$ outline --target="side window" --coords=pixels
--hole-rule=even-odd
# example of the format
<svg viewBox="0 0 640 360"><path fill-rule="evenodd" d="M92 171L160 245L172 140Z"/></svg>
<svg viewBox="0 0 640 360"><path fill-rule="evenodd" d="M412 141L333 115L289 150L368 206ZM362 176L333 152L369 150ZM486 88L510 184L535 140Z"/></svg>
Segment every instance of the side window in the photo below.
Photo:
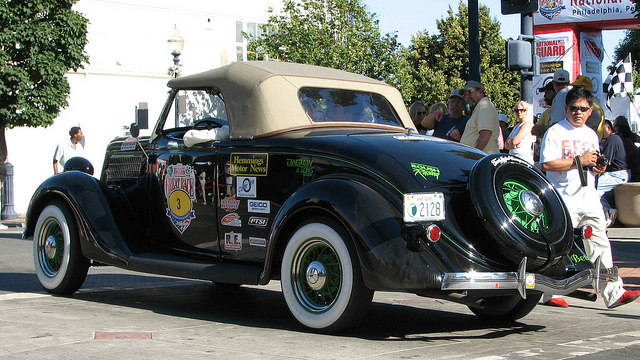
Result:
<svg viewBox="0 0 640 360"><path fill-rule="evenodd" d="M209 118L213 118L227 121L226 109L222 96L211 91L195 90L181 90L178 93L172 105L166 121L164 124L164 129L180 128L192 126L197 122Z"/></svg>
<svg viewBox="0 0 640 360"><path fill-rule="evenodd" d="M310 119L314 122L348 122L371 123L402 126L402 123L392 106L385 97L379 94L362 91L339 89L311 88L301 88L298 94L300 102Z"/></svg>

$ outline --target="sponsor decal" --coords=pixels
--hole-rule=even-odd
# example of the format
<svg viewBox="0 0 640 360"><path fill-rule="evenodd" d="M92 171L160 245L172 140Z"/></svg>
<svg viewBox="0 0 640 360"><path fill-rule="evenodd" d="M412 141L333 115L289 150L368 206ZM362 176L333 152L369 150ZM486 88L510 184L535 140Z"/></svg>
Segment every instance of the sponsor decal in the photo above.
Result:
<svg viewBox="0 0 640 360"><path fill-rule="evenodd" d="M242 226L242 223L240 217L237 213L229 213L222 218L221 223L221 224L225 226L240 227Z"/></svg>
<svg viewBox="0 0 640 360"><path fill-rule="evenodd" d="M164 192L167 199L167 205L166 214L170 219L172 223L178 230L182 234L189 226L192 219L196 217L193 207L193 201L195 198L195 176L193 170L190 166L179 163L174 165L168 165L167 174L164 179Z"/></svg>
<svg viewBox="0 0 640 360"><path fill-rule="evenodd" d="M121 151L135 150L136 144L137 142L135 138L131 137L128 138L122 142L121 147Z"/></svg>
<svg viewBox="0 0 640 360"><path fill-rule="evenodd" d="M251 246L266 247L266 239L262 238L250 237L249 239L249 243Z"/></svg>
<svg viewBox="0 0 640 360"><path fill-rule="evenodd" d="M253 176L267 176L268 154L264 153L231 153L230 170L230 175Z"/></svg>
<svg viewBox="0 0 640 360"><path fill-rule="evenodd" d="M432 176L438 179L440 175L440 171L439 168L432 166L416 163L410 163L412 169L413 169L414 175L420 175L423 179L427 180L427 176Z"/></svg>
<svg viewBox="0 0 640 360"><path fill-rule="evenodd" d="M220 205L222 209L228 212L230 211L234 211L238 209L240 205L240 201L238 198L237 200L235 196L229 196L221 200Z"/></svg>
<svg viewBox="0 0 640 360"><path fill-rule="evenodd" d="M231 232L229 233L225 233L224 242L224 246L225 250L232 250L237 251L242 250L242 234L240 233Z"/></svg>
<svg viewBox="0 0 640 360"><path fill-rule="evenodd" d="M264 217L257 217L253 216L249 218L248 224L253 226L260 227L266 227L268 223L268 218Z"/></svg>
<svg viewBox="0 0 640 360"><path fill-rule="evenodd" d="M256 177L237 177L237 190L236 195L237 197L254 198L256 197Z"/></svg>
<svg viewBox="0 0 640 360"><path fill-rule="evenodd" d="M248 212L259 213L270 213L270 201L256 200L248 200Z"/></svg>
<svg viewBox="0 0 640 360"><path fill-rule="evenodd" d="M590 261L588 260L590 259L583 255L584 256L581 256L576 254L572 254L570 257L573 262L573 263L577 263L581 262Z"/></svg>
<svg viewBox="0 0 640 360"><path fill-rule="evenodd" d="M563 0L539 0L539 11L542 16L550 20L552 20L562 12L566 8L563 3Z"/></svg>
<svg viewBox="0 0 640 360"><path fill-rule="evenodd" d="M313 160L307 159L309 160L299 159L286 159L286 167L295 167L297 173L301 173L305 176L309 176L313 175L314 169L313 164Z"/></svg>

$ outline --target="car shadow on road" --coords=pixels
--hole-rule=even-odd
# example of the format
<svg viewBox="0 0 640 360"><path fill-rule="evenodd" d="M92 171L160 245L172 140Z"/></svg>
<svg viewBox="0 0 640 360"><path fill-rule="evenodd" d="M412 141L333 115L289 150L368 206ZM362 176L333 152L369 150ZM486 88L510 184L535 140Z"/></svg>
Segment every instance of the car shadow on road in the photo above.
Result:
<svg viewBox="0 0 640 360"><path fill-rule="evenodd" d="M210 282L126 274L90 274L82 290L70 296L60 296L60 298L86 301L107 306L113 305L145 310L165 315L257 328L265 328L304 332L309 332L296 322L289 313L281 292L272 286L268 288L253 286L218 286ZM439 309L418 307L395 303L373 302L366 318L358 327L336 335L373 340L407 341L427 341L478 338L496 338L542 330L545 326L529 325L522 322L496 323L484 321L469 313L466 307L460 306L460 313ZM43 293L34 274L12 274L13 281L0 285L1 291L34 292ZM465 333L453 335L456 331Z"/></svg>

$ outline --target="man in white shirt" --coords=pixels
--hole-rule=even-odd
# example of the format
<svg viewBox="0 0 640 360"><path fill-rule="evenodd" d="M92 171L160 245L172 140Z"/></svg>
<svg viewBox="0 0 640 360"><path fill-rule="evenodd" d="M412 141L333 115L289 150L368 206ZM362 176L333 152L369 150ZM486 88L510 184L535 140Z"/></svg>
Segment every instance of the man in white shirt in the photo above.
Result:
<svg viewBox="0 0 640 360"><path fill-rule="evenodd" d="M63 171L66 161L77 156L83 156L84 150L81 142L83 138L83 134L80 127L74 126L69 130L70 139L58 145L54 153L53 160L53 164L54 174L57 174Z"/></svg>
<svg viewBox="0 0 640 360"><path fill-rule="evenodd" d="M561 195L570 213L574 228L589 224L593 229L592 238L584 240L585 253L594 264L599 256L603 265L608 268L613 268L611 247L606 231L605 215L595 185L595 175L604 173L606 165L597 164L599 144L598 135L585 124L593 109L594 97L590 90L582 86L578 86L567 92L566 103L566 118L548 129L543 138L540 159L541 169L547 172L547 177ZM622 278L614 282L608 282L602 293L606 307L612 308L629 303L640 297L640 290L624 290ZM562 297L550 297L545 294L543 300L546 305L565 307L569 305ZM586 172L585 176L580 175L582 171Z"/></svg>

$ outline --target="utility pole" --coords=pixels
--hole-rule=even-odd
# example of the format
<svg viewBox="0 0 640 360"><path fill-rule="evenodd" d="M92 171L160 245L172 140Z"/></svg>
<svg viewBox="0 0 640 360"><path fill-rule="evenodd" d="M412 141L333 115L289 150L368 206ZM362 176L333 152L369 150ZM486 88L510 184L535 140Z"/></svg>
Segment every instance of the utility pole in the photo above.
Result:
<svg viewBox="0 0 640 360"><path fill-rule="evenodd" d="M521 14L521 33L523 39L531 42L532 60L533 58L532 65L533 71L525 72L521 71L521 100L523 100L530 104L533 104L533 75L538 72L538 64L536 60L537 58L535 54L535 38L533 35L533 13L529 12Z"/></svg>
<svg viewBox="0 0 640 360"><path fill-rule="evenodd" d="M521 32L517 40L509 39L506 44L507 69L512 70L516 70L520 72L521 78L521 84L520 89L521 95L521 99L533 105L533 77L539 74L539 61L535 51L535 37L533 34L533 13L537 11L539 6L538 0L502 0L501 2L503 15L514 14L521 14Z"/></svg>
<svg viewBox="0 0 640 360"><path fill-rule="evenodd" d="M479 9L478 0L469 0L468 3L469 15L468 13L469 37L469 80L481 81L480 51L479 30Z"/></svg>

